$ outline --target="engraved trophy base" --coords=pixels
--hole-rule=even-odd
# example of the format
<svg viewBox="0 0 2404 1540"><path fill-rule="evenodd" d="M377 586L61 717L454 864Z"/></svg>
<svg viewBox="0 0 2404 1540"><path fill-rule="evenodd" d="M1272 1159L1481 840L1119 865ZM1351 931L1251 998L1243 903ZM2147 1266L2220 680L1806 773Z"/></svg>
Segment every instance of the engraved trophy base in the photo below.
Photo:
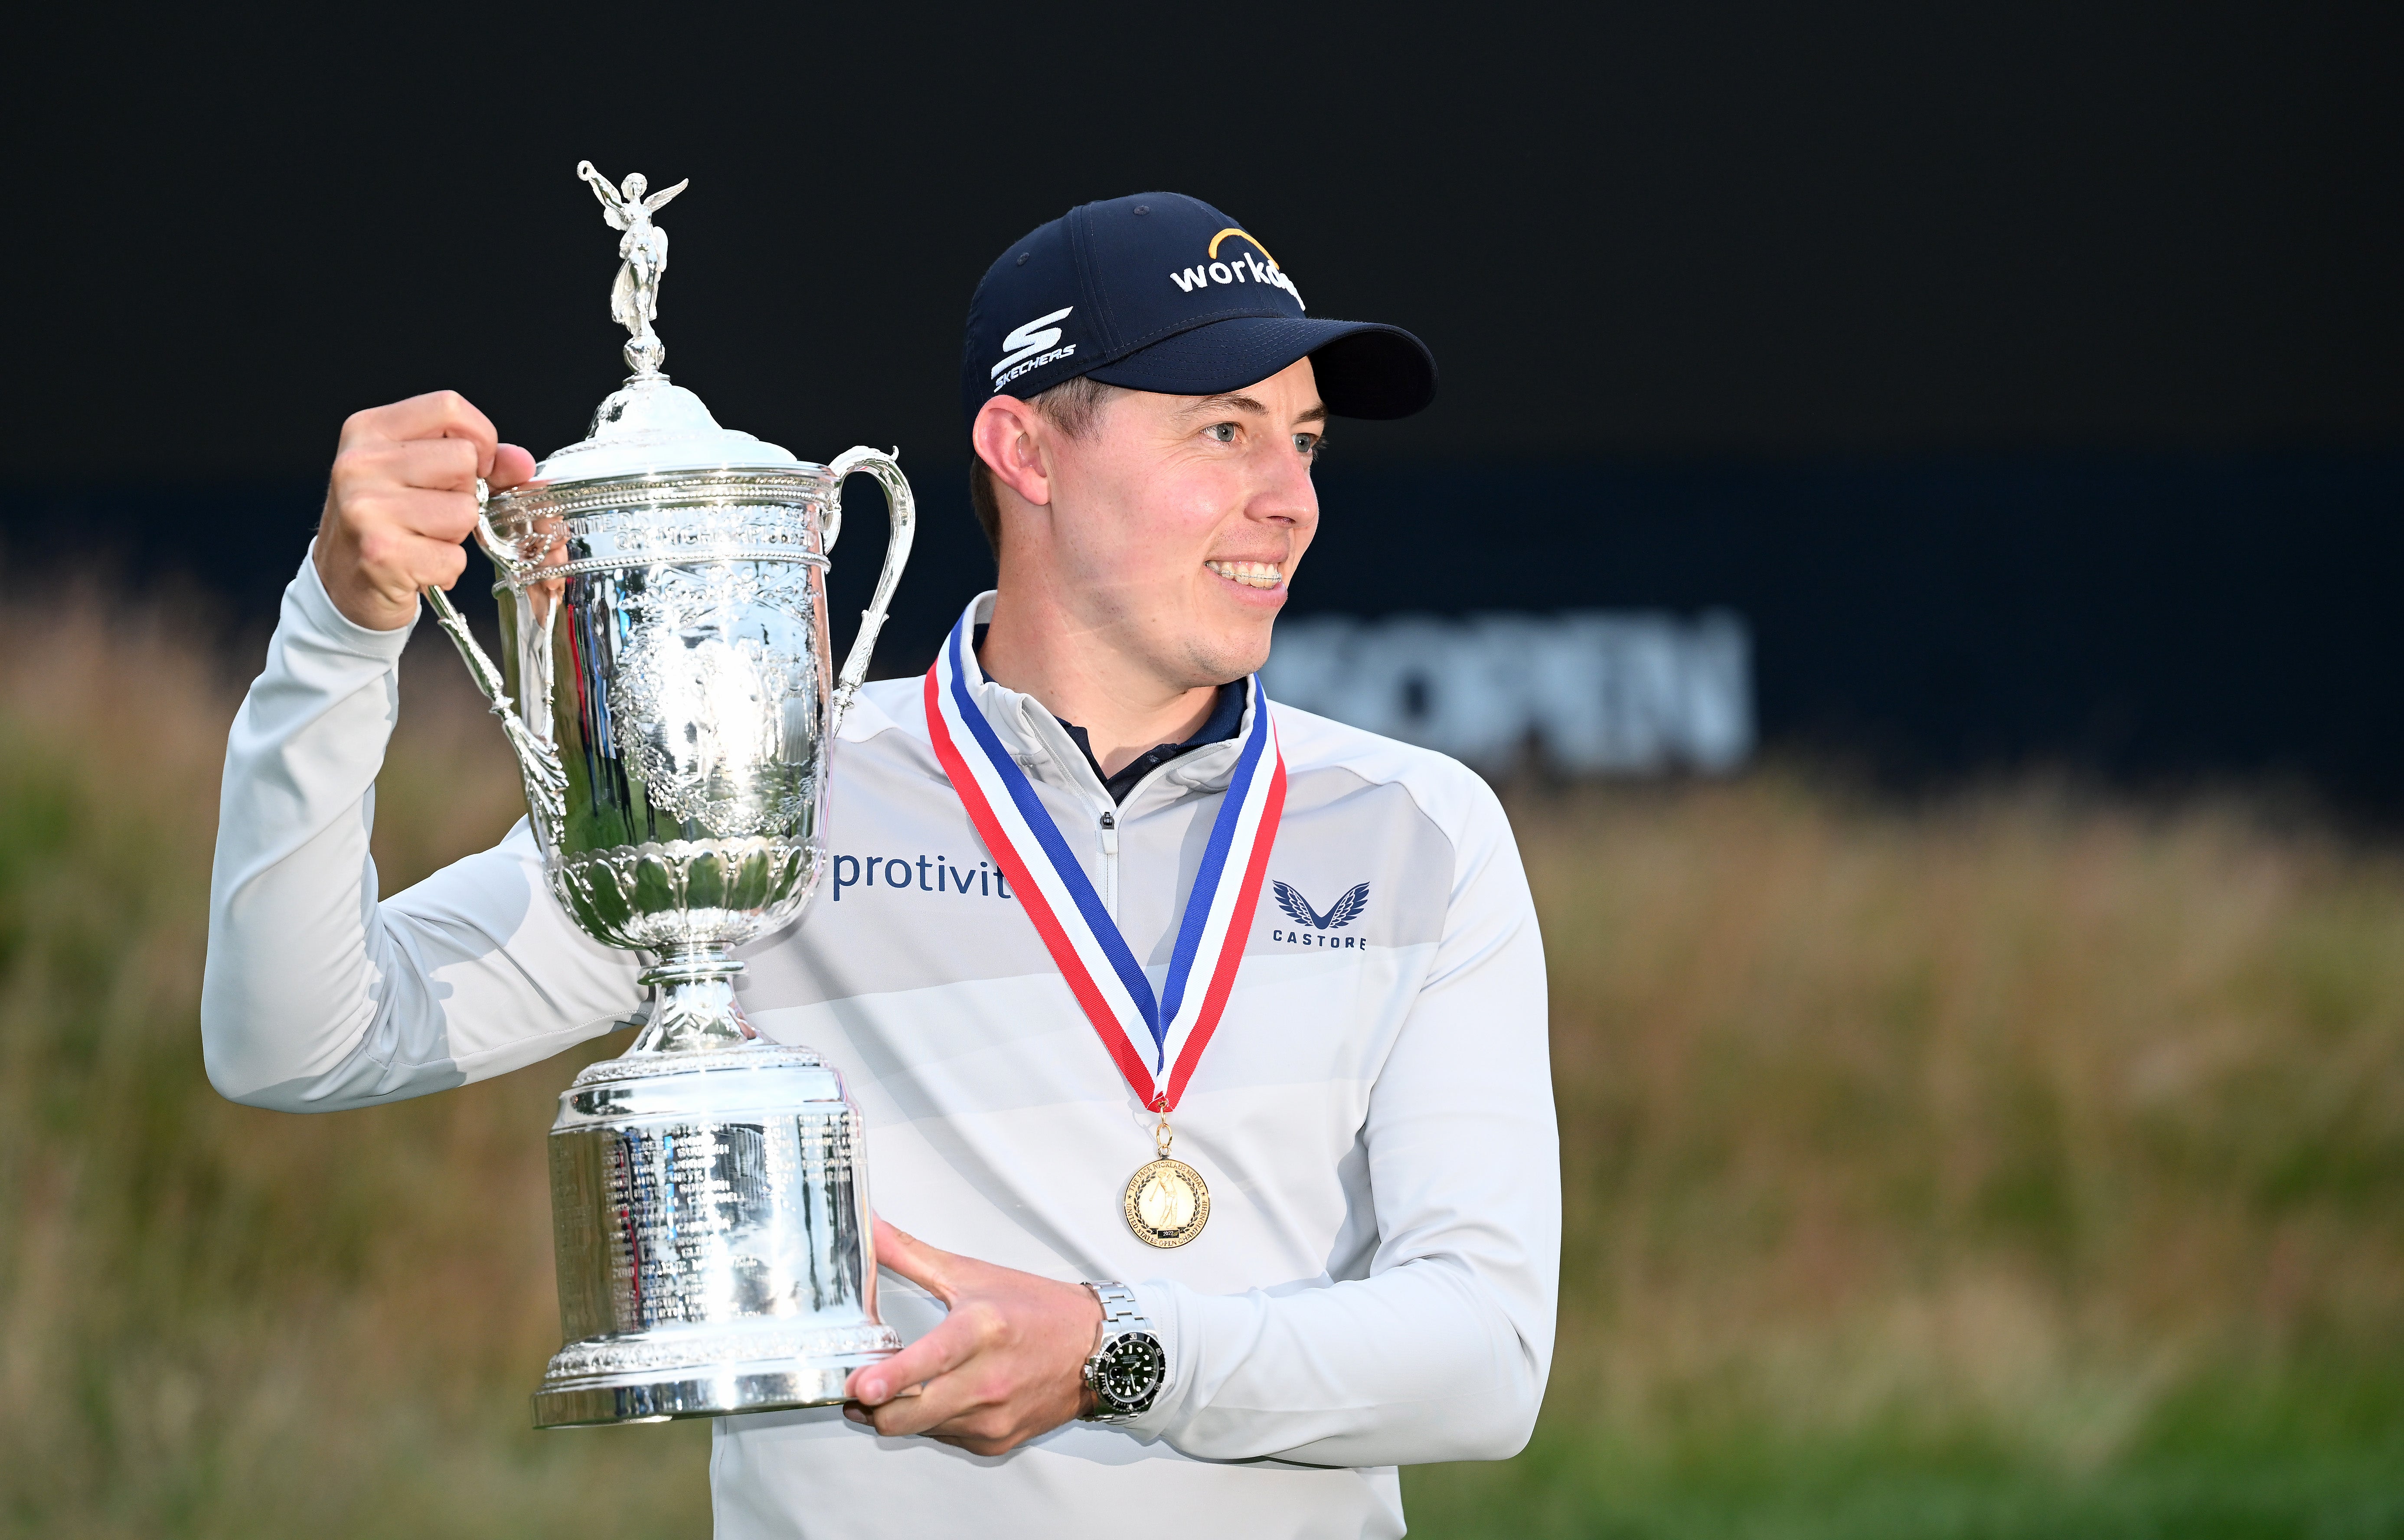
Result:
<svg viewBox="0 0 2404 1540"><path fill-rule="evenodd" d="M858 1337L876 1339L868 1350L804 1354L763 1351L738 1339L748 1333L711 1334L691 1342L686 1350L698 1361L683 1368L600 1375L560 1375L562 1361L600 1347L624 1347L632 1344L579 1343L558 1354L533 1399L535 1426L543 1429L733 1415L841 1404L850 1373L891 1355L902 1345L890 1327L869 1327L857 1332Z"/></svg>
<svg viewBox="0 0 2404 1540"><path fill-rule="evenodd" d="M701 1040L672 1050L642 1047L585 1068L564 1094L549 1142L562 1320L567 1342L551 1360L532 1401L535 1425L549 1428L737 1414L839 1404L850 1373L901 1351L900 1335L879 1320L859 1111L845 1098L839 1074L808 1049L722 1034L751 1030L733 999L722 948L675 957L648 975L663 991L646 1038L675 1040L661 1022L678 993L686 995L684 1019Z"/></svg>

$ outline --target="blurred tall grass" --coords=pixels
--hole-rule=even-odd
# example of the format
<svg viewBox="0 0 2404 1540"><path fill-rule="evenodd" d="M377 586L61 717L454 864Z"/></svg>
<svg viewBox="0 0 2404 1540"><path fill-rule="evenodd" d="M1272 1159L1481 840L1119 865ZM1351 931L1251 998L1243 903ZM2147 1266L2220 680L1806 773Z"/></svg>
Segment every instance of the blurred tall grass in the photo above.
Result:
<svg viewBox="0 0 2404 1540"><path fill-rule="evenodd" d="M1568 1208L1561 1345L1537 1443L1515 1463L1410 1471L1405 1487L1419 1533L1684 1535L2399 1534L2404 1521L2404 861L2231 801L2151 809L2029 785L1903 810L1768 774L1733 784L1523 798L1514 808L1547 930ZM400 1107L306 1119L227 1105L202 1077L195 1016L217 773L238 682L188 625L67 605L0 615L0 1526L39 1535L698 1535L706 1532L706 1430L691 1425L535 1435L524 1395L555 1339L541 1146L553 1099L581 1057ZM405 671L403 726L379 790L377 855L388 890L497 835L518 809L508 761L449 658L422 647Z"/></svg>
<svg viewBox="0 0 2404 1540"><path fill-rule="evenodd" d="M2228 799L2153 808L2080 797L2040 780L1909 808L1871 805L1770 775L1742 784L1595 796L1519 810L1520 839L1546 930L1567 1211L1560 1342L1537 1442L1516 1463L1409 1472L1415 1527L1427 1533L1694 1535L2404 1535L2404 861L2306 820Z"/></svg>
<svg viewBox="0 0 2404 1540"><path fill-rule="evenodd" d="M67 604L49 613L0 615L0 1526L40 1536L706 1535L706 1424L539 1435L528 1428L527 1393L557 1339L541 1144L558 1093L584 1057L392 1108L309 1118L241 1108L217 1098L203 1076L196 1014L223 742L242 681L189 627ZM505 751L449 659L421 644L404 672L404 721L379 788L376 855L388 891L496 837L522 809Z"/></svg>

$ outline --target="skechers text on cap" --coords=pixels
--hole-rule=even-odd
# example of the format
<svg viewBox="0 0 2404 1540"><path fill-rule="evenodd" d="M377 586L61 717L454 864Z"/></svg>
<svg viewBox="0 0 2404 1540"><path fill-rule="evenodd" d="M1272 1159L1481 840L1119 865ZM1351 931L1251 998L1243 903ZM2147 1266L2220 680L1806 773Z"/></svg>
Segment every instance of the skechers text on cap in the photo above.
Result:
<svg viewBox="0 0 2404 1540"><path fill-rule="evenodd" d="M1003 393L1023 399L1076 376L1163 395L1209 396L1241 389L1309 357L1322 400L1335 415L1374 419L1406 417L1429 404L1437 377L1432 354L1418 338L1395 326L1310 317L1298 287L1253 236L1215 208L1184 195L1156 191L1080 205L1013 244L989 268L971 301L962 364L963 410L971 421L985 399Z"/></svg>

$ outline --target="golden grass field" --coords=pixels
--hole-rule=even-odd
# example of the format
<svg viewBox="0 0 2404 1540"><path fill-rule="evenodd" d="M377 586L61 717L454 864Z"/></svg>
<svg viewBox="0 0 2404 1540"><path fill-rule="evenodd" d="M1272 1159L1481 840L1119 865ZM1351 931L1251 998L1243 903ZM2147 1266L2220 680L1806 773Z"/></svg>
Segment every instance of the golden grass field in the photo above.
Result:
<svg viewBox="0 0 2404 1540"><path fill-rule="evenodd" d="M1513 806L1546 927L1568 1210L1561 1343L1537 1442L1516 1462L1408 1473L1415 1533L1640 1536L2404 1535L2404 858L2242 799L2147 806L2029 782L1901 807L1773 770L1726 784L1525 794ZM524 1397L556 1339L541 1148L553 1098L581 1058L392 1109L309 1119L228 1105L203 1081L195 1023L218 764L236 692L221 651L163 617L132 627L70 607L0 616L0 1532L51 1536L700 1536L707 1532L703 1426L534 1434ZM378 854L388 890L496 836L519 808L506 755L446 655L412 655L400 735L379 791Z"/></svg>

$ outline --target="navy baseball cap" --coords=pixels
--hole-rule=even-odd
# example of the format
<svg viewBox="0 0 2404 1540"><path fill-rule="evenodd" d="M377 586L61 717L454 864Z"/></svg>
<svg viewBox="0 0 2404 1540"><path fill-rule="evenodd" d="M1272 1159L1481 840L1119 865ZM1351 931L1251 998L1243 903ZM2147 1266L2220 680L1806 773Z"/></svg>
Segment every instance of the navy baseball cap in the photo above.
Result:
<svg viewBox="0 0 2404 1540"><path fill-rule="evenodd" d="M1406 417L1429 404L1437 376L1432 354L1416 336L1393 326L1309 316L1297 286L1255 237L1216 208L1183 195L1155 191L1080 205L1013 244L988 269L971 301L962 362L962 410L971 421L985 399L1001 393L1023 399L1075 377L1166 395L1206 396L1239 389L1309 357L1323 402L1335 415L1376 419Z"/></svg>

